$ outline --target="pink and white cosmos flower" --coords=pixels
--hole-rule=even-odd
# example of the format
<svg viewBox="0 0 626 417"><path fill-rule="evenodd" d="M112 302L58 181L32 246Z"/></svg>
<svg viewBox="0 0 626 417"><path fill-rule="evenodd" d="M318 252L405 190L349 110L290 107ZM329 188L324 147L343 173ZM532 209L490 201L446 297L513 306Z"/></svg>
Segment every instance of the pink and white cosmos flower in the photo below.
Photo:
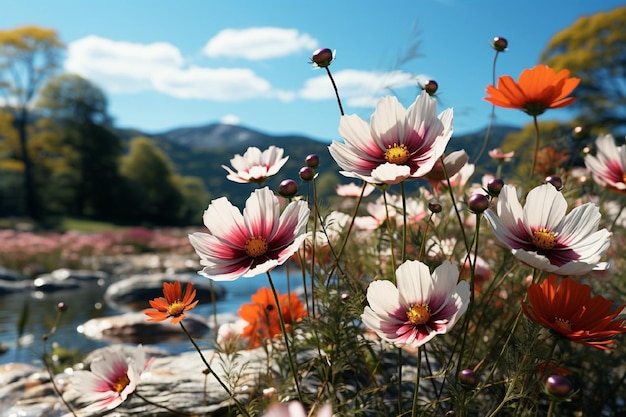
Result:
<svg viewBox="0 0 626 417"><path fill-rule="evenodd" d="M449 261L445 261L431 273L426 265L418 261L406 261L396 269L397 288L392 282L385 280L374 281L369 285L367 293L368 305L361 316L365 325L376 332L382 339L398 346L419 347L438 335L448 332L465 312L469 304L469 285L467 281L458 281L460 270Z"/></svg>
<svg viewBox="0 0 626 417"><path fill-rule="evenodd" d="M498 239L510 248L514 256L525 264L543 271L560 275L582 275L592 271L608 269L608 264L599 261L609 247L611 233L605 229L597 230L601 216L598 208L592 202L576 207L566 215L568 204L563 195L550 184L544 184L535 188L528 193L524 207L519 203L515 187L507 185L503 187L494 209L486 210L485 215Z"/></svg>
<svg viewBox="0 0 626 417"><path fill-rule="evenodd" d="M617 146L613 136L609 135L602 135L597 138L595 142L597 151L595 156L589 154L585 156L585 164L590 171L592 176L596 183L613 191L621 193L626 193L626 146Z"/></svg>
<svg viewBox="0 0 626 417"><path fill-rule="evenodd" d="M276 403L270 406L268 410L262 417L307 417L308 415L301 403L298 401L292 401L288 404ZM332 417L333 413L331 404L325 404L319 411L316 416L319 417Z"/></svg>
<svg viewBox="0 0 626 417"><path fill-rule="evenodd" d="M394 96L383 97L378 103L369 124L356 115L342 116L338 132L344 139L345 143L334 141L329 147L330 153L342 170L343 175L362 179L369 183L380 184L395 184L411 178L419 178L431 171L435 163L443 153L452 134L453 111L449 108L437 116L437 100L424 91L408 109L404 108Z"/></svg>
<svg viewBox="0 0 626 417"><path fill-rule="evenodd" d="M90 404L81 411L96 412L114 409L121 404L136 390L141 374L148 365L143 348L140 344L132 357L127 357L123 351L117 347L109 347L102 350L102 356L93 360L90 366L90 371L74 371L72 378L73 387L82 394L79 401Z"/></svg>
<svg viewBox="0 0 626 417"><path fill-rule="evenodd" d="M258 147L249 147L246 151L243 156L237 154L230 161L234 170L222 164L222 166L228 173L227 178L232 181L239 183L248 183L252 182L261 183L278 172L287 161L289 157L283 157L284 149L272 145L267 149L262 152Z"/></svg>
<svg viewBox="0 0 626 417"><path fill-rule="evenodd" d="M251 277L268 271L285 262L298 250L306 236L305 229L310 211L305 201L294 201L289 203L281 213L279 200L269 188L256 189L247 200L243 214L224 197L212 201L202 217L208 233L196 232L189 235L190 242L201 259L201 263L204 267L200 274L214 280L234 280L240 277Z"/></svg>

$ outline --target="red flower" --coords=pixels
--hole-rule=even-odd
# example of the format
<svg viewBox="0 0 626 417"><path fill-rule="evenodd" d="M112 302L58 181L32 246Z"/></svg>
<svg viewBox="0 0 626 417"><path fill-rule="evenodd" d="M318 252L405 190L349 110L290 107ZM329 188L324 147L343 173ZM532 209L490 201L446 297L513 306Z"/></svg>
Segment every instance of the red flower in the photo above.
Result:
<svg viewBox="0 0 626 417"><path fill-rule="evenodd" d="M626 304L619 306L615 311L610 312L614 302L601 296L591 297L591 288L587 285L581 284L569 278L565 278L558 284L556 275L551 275L540 284L532 284L528 290L528 303L523 304L523 311L529 319L550 329L574 342L601 349L607 350L612 343L615 335L626 332L626 327L623 320L615 320Z"/></svg>
<svg viewBox="0 0 626 417"><path fill-rule="evenodd" d="M579 85L580 79L575 77L569 77L570 71L566 69L557 72L548 66L540 64L531 69L525 69L521 74L517 83L508 75L499 77L497 87L489 85L486 90L488 96L484 99L495 105L501 107L519 109L532 116L541 115L546 109L564 107L575 101L575 97L567 97Z"/></svg>
<svg viewBox="0 0 626 417"><path fill-rule="evenodd" d="M275 337L281 334L280 319L273 294L270 289L263 287L258 290L251 298L252 304L243 304L238 313L241 318L249 323L243 330L242 336L249 339L249 348L260 347L263 340ZM288 330L292 323L298 321L307 315L303 304L295 294L281 295L277 293L285 325Z"/></svg>
<svg viewBox="0 0 626 417"><path fill-rule="evenodd" d="M171 317L171 323L178 323L185 317L184 313L194 308L199 300L193 301L196 295L196 291L193 287L192 283L188 281L184 298L182 296L181 285L177 279L174 283L163 282L163 293L166 298L160 297L149 301L150 305L157 310L148 309L143 312L150 317L147 321L164 321Z"/></svg>

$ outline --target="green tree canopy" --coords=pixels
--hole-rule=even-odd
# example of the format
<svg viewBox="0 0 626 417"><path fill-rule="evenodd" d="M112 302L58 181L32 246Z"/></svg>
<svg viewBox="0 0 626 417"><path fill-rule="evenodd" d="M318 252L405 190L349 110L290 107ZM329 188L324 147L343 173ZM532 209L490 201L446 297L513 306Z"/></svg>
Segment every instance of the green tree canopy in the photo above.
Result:
<svg viewBox="0 0 626 417"><path fill-rule="evenodd" d="M31 160L27 145L27 127L29 123L30 106L35 95L43 83L59 66L60 55L63 45L58 38L56 31L35 26L26 26L15 29L0 31L0 91L6 100L14 109L15 126L18 133L20 148L20 158L23 164L25 205L26 214L36 218L39 210L35 192Z"/></svg>
<svg viewBox="0 0 626 417"><path fill-rule="evenodd" d="M579 18L569 27L557 33L550 41L540 57L541 61L557 69L567 68L576 76L581 78L581 83L574 93L578 100L572 105L580 111L580 121L589 126L619 127L624 128L626 121L626 5L613 10Z"/></svg>

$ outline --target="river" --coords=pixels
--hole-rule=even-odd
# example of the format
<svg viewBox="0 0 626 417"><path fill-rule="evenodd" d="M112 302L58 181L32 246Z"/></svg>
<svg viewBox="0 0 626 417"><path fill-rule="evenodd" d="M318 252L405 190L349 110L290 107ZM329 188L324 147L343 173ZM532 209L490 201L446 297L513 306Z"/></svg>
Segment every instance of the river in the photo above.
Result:
<svg viewBox="0 0 626 417"><path fill-rule="evenodd" d="M88 339L77 331L77 327L91 318L116 315L123 313L106 304L104 298L105 288L94 283L77 289L60 291L45 294L28 291L0 295L0 343L9 349L4 354L0 354L0 364L15 362L27 362L40 364L43 350L43 335L49 332L56 316L58 302L67 303L68 309L62 316L60 325L46 346L49 353L52 343L80 354L89 352L96 348L104 346L109 342ZM217 314L229 313L236 314L241 304L250 302L250 296L263 286L269 286L267 276L263 274L252 278L241 278L234 281L217 283L226 289L226 297L216 303ZM172 353L176 353L193 349L189 341L184 339L180 341L165 341L153 346L164 349ZM285 270L277 269L271 273L276 288L281 294L287 292L289 286ZM192 313L206 317L209 322L214 310L212 304L199 304ZM18 324L26 305L28 312L23 334L18 345ZM302 283L299 274L292 274L291 288L301 287Z"/></svg>

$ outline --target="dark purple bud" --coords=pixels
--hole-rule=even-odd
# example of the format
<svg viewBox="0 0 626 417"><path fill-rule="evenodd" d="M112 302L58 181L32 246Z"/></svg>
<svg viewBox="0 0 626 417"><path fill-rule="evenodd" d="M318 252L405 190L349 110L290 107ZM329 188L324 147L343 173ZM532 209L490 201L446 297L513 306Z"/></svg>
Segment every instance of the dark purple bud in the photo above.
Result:
<svg viewBox="0 0 626 417"><path fill-rule="evenodd" d="M442 210L442 206L440 202L434 199L431 199L428 203L428 207L431 212L436 214L441 212Z"/></svg>
<svg viewBox="0 0 626 417"><path fill-rule="evenodd" d="M63 312L67 311L69 307L68 306L65 302L59 302L57 305L57 307L58 311Z"/></svg>
<svg viewBox="0 0 626 417"><path fill-rule="evenodd" d="M331 63L333 59L333 51L328 48L322 48L313 52L312 56L311 61L319 67L323 68L328 67Z"/></svg>
<svg viewBox="0 0 626 417"><path fill-rule="evenodd" d="M549 183L554 186L557 190L557 191L561 191L563 187L563 183L561 178L557 176L549 176L545 178L545 183Z"/></svg>
<svg viewBox="0 0 626 417"><path fill-rule="evenodd" d="M585 127L581 126L577 126L572 130L572 135L575 140L582 140L586 138L587 136L587 130Z"/></svg>
<svg viewBox="0 0 626 417"><path fill-rule="evenodd" d="M492 46L496 51L501 52L502 52L506 50L508 46L508 42L506 38L502 37L495 37L492 42Z"/></svg>
<svg viewBox="0 0 626 417"><path fill-rule="evenodd" d="M478 214L483 212L489 207L490 201L486 195L482 194L473 194L469 199L468 203L470 210L474 213Z"/></svg>
<svg viewBox="0 0 626 417"><path fill-rule="evenodd" d="M437 92L438 88L438 83L434 80L429 80L424 86L423 88L428 94L432 96L433 95Z"/></svg>
<svg viewBox="0 0 626 417"><path fill-rule="evenodd" d="M498 178L494 178L489 181L487 185L487 189L490 195L496 197L499 195L504 185L504 181L502 179Z"/></svg>
<svg viewBox="0 0 626 417"><path fill-rule="evenodd" d="M291 197L295 195L297 193L298 189L298 184L292 179L287 179L285 180L284 180L280 183L278 193L284 197Z"/></svg>
<svg viewBox="0 0 626 417"><path fill-rule="evenodd" d="M464 369L459 373L458 378L460 383L465 386L473 388L477 386L479 381L478 380L478 376L476 372L474 370L470 369Z"/></svg>
<svg viewBox="0 0 626 417"><path fill-rule="evenodd" d="M315 171L311 167L307 166L300 168L299 174L300 178L304 181L309 181L313 179L315 175Z"/></svg>
<svg viewBox="0 0 626 417"><path fill-rule="evenodd" d="M307 166L312 168L316 168L319 166L320 160L319 156L316 154L310 154L306 157L305 161Z"/></svg>
<svg viewBox="0 0 626 417"><path fill-rule="evenodd" d="M551 375L546 379L545 386L545 390L547 394L557 399L566 399L572 392L573 388L571 383L568 378L560 375Z"/></svg>

